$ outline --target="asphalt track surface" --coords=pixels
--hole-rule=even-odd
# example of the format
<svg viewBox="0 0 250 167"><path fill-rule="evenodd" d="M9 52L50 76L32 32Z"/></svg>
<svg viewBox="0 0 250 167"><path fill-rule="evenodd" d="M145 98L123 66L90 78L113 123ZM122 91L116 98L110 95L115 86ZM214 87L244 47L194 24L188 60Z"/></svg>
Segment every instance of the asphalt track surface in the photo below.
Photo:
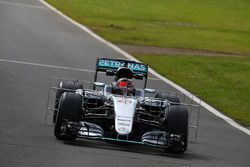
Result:
<svg viewBox="0 0 250 167"><path fill-rule="evenodd" d="M131 145L121 145L109 144L102 142L79 140L75 142L69 143L56 140L53 134L53 126L44 120L49 82L50 76L67 77L88 80L93 80L93 72L87 70L94 70L94 65L97 57L113 57L111 58L123 57L119 53L101 43L74 25L44 6L39 1L33 0L0 0L0 114L0 167L25 167L29 166L46 167L55 167L100 166L104 167L121 166L131 166L143 167L162 166L166 167L185 166L218 166L222 167L249 166L250 162L250 137L242 132L230 126L224 121L203 109L201 111L198 138L196 143L190 142L189 147L185 154L178 156L164 153L161 149L155 149L146 147ZM159 80L149 80L149 87L171 90L175 90ZM63 67L70 67L83 70L69 70Z"/></svg>

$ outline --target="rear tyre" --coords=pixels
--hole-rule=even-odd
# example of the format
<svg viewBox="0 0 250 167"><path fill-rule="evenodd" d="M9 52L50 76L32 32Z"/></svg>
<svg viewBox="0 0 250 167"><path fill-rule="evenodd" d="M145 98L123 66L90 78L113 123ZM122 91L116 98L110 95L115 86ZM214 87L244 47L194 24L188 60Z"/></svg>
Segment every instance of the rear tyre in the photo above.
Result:
<svg viewBox="0 0 250 167"><path fill-rule="evenodd" d="M169 109L165 126L166 126L166 130L168 133L182 135L184 144L181 148L170 148L165 150L165 151L170 152L181 154L185 152L187 148L188 142L188 112L186 108L178 105L172 105L174 106L170 106Z"/></svg>
<svg viewBox="0 0 250 167"><path fill-rule="evenodd" d="M54 134L58 140L73 140L77 137L76 136L64 135L62 135L62 125L64 120L70 121L73 122L77 122L79 121L81 117L82 103L82 96L78 94L70 92L64 92L61 97L59 103L58 113L56 118L54 130Z"/></svg>
<svg viewBox="0 0 250 167"><path fill-rule="evenodd" d="M173 95L165 93L159 92L161 93L156 93L155 98L159 98L169 100L171 102L176 103L180 103L179 97L177 95Z"/></svg>
<svg viewBox="0 0 250 167"><path fill-rule="evenodd" d="M58 84L57 89L58 87L56 94L55 107L54 107L55 109L53 115L53 123L55 123L57 115L58 105L59 107L59 102L61 95L65 92L73 92L78 89L82 89L83 88L81 84L77 81L70 80L66 81L62 81ZM64 90L67 89L69 90Z"/></svg>

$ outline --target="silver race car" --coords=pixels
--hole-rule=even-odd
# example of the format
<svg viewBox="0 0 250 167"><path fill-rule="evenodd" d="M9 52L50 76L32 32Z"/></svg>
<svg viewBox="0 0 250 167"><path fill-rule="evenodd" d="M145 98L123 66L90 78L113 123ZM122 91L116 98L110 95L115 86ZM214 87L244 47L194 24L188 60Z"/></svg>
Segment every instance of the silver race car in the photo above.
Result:
<svg viewBox="0 0 250 167"><path fill-rule="evenodd" d="M189 113L186 107L180 104L178 96L160 92L157 92L153 89L147 89L148 69L148 65L134 61L119 59L97 58L95 78L91 87L87 89L83 87L83 83L77 80L61 80L55 88L56 90L55 100L53 110L54 134L58 140L73 140L77 138L91 139L118 142L123 142L163 148L167 151L178 153L182 153L186 151L188 145ZM102 82L97 82L98 73L105 73L109 76L113 76L113 80L109 85ZM135 79L143 81L143 88L136 88L134 84Z"/></svg>

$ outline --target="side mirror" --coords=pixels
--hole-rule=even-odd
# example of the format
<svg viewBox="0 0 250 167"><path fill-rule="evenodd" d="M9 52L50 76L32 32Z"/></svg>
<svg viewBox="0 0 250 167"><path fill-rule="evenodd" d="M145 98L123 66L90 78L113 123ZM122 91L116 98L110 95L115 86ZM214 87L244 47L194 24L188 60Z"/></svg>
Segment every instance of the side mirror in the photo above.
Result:
<svg viewBox="0 0 250 167"><path fill-rule="evenodd" d="M94 85L97 87L101 87L102 89L105 85L105 83L101 82L94 82Z"/></svg>
<svg viewBox="0 0 250 167"><path fill-rule="evenodd" d="M115 72L111 70L106 70L106 75L109 76L114 76L115 74Z"/></svg>
<svg viewBox="0 0 250 167"><path fill-rule="evenodd" d="M155 89L144 88L146 89L143 90L147 93L155 93Z"/></svg>

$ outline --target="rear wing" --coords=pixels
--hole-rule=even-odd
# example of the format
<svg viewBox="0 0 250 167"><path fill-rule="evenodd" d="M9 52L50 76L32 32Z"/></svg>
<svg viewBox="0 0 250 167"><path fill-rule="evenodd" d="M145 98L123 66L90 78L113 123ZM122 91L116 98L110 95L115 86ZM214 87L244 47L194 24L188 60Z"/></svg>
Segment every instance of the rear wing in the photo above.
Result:
<svg viewBox="0 0 250 167"><path fill-rule="evenodd" d="M145 87L146 87L148 72L148 64L146 64L134 61L122 59L101 58L100 58L98 58L96 64L96 68L95 79L94 79L96 83L97 77L97 73L100 72L104 72L106 73L111 72L116 73L117 69L121 68L122 67L126 67L132 70L134 76L140 76L143 78L145 78Z"/></svg>

